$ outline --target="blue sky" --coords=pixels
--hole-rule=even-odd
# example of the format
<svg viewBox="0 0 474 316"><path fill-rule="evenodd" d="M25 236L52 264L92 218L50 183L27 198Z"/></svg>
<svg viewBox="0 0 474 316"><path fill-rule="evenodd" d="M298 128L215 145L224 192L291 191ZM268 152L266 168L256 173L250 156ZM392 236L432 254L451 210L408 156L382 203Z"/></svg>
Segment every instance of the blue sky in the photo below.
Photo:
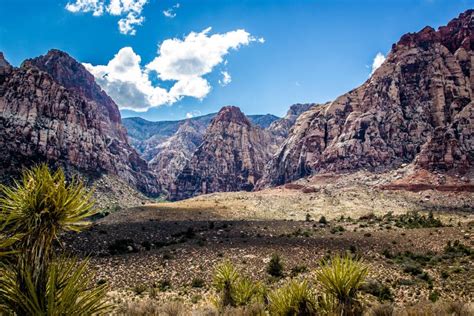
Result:
<svg viewBox="0 0 474 316"><path fill-rule="evenodd" d="M291 104L306 102L326 102L362 84L369 76L376 53L386 54L403 33L418 31L426 25L436 27L443 25L467 9L473 8L474 0L421 0L365 1L321 0L317 1L291 0L211 0L28 0L0 0L0 49L11 63L17 66L25 59L43 54L53 47L64 50L87 66L103 87L121 107L140 111L122 110L123 116L139 116L152 120L175 119L218 111L224 105L237 105L247 114L262 114L269 113L282 116Z"/></svg>

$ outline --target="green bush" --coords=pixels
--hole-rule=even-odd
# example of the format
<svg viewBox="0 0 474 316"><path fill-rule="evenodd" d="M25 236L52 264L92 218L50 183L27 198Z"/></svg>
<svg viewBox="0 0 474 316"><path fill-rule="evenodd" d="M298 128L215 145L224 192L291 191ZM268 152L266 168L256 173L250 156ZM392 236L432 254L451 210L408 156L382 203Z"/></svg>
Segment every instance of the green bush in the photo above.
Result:
<svg viewBox="0 0 474 316"><path fill-rule="evenodd" d="M440 219L434 217L433 213L430 210L428 216L423 215L416 211L412 211L400 216L397 218L395 226L400 227L412 229L415 228L425 228L442 227L443 225Z"/></svg>
<svg viewBox="0 0 474 316"><path fill-rule="evenodd" d="M270 315L282 316L291 315L317 315L317 306L315 298L310 287L306 281L301 281L291 280L282 287L275 290L269 293L268 299Z"/></svg>
<svg viewBox="0 0 474 316"><path fill-rule="evenodd" d="M282 261L279 255L277 254L273 254L268 264L267 269L267 273L272 276L275 277L279 278L283 276L283 272L284 268Z"/></svg>

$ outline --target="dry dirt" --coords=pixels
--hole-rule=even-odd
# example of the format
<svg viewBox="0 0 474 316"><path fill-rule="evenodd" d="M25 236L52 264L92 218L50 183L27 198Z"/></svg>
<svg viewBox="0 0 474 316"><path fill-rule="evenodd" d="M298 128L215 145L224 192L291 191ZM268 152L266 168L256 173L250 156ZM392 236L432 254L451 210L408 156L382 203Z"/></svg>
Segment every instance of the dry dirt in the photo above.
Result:
<svg viewBox="0 0 474 316"><path fill-rule="evenodd" d="M462 255L447 259L445 249L448 242L458 241L474 250L474 193L427 190L412 192L396 190L382 190L383 186L397 179L398 173L383 176L361 172L350 176L322 175L281 187L254 192L217 193L173 203L168 202L143 205L119 211L99 220L88 230L78 235L66 236L65 247L73 252L91 256L92 267L97 271L97 280L107 281L118 299L141 299L152 293L160 299L178 298L189 304L204 304L212 294L212 273L215 265L228 258L253 279L265 281L271 288L284 280L272 280L266 272L266 265L271 255L277 252L283 258L285 278L292 278L292 269L298 266L307 270L298 274L311 279L320 259L330 254L349 251L362 257L370 267L370 278L389 288L395 302L404 304L427 300L430 294L438 293L442 299L474 301L474 256ZM416 228L396 227L397 216L418 210L422 214L432 211L435 217L441 219L444 227ZM386 254L402 253L406 251L424 256L430 260L419 266L429 277L406 272L406 265L418 263L404 256L391 257ZM203 279L203 287L192 287L193 279ZM322 215L329 221L326 225L318 223ZM367 300L377 300L374 296L367 294Z"/></svg>

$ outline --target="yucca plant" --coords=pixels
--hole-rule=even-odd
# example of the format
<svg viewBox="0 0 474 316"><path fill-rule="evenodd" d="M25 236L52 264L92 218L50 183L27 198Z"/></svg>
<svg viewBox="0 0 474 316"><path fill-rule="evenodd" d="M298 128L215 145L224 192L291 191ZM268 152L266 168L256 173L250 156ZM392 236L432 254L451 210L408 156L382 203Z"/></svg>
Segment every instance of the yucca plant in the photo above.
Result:
<svg viewBox="0 0 474 316"><path fill-rule="evenodd" d="M348 255L344 256L337 255L328 260L322 260L320 270L316 272L316 277L329 301L332 297L336 302L336 312L341 315L352 315L358 312L360 305L358 298L358 291L364 282L368 272L368 267L359 259L354 259Z"/></svg>
<svg viewBox="0 0 474 316"><path fill-rule="evenodd" d="M234 294L236 284L240 277L238 271L230 261L226 261L217 266L214 273L214 280L213 284L217 291L220 295L220 303L221 307L230 306L235 306L236 304Z"/></svg>
<svg viewBox="0 0 474 316"><path fill-rule="evenodd" d="M0 305L3 309L19 315L93 315L103 314L109 311L111 306L103 299L106 294L107 288L105 284L98 286L93 286L93 275L88 272L88 259L79 263L77 259L64 257L60 257L48 266L47 274L48 278L45 291L46 292L38 294L34 283L35 283L29 267L24 266L19 270L15 267L4 266L2 270L2 275L0 278ZM19 276L26 286L22 286L18 281L19 277L18 274L22 274Z"/></svg>
<svg viewBox="0 0 474 316"><path fill-rule="evenodd" d="M292 280L282 287L272 291L268 296L268 300L270 315L284 316L303 315L317 315L316 302L315 298L307 281L302 281Z"/></svg>
<svg viewBox="0 0 474 316"><path fill-rule="evenodd" d="M264 293L263 285L256 283L249 279L244 277L239 279L235 284L233 292L234 301L237 306L245 306L255 301L259 301L262 297L262 293Z"/></svg>
<svg viewBox="0 0 474 316"><path fill-rule="evenodd" d="M73 311L81 306L100 312L105 292L85 289L84 282L73 282L74 278L85 279L85 266L78 265L78 270L72 270L73 266L67 265L55 257L54 245L60 233L66 231L79 231L90 223L86 219L96 213L92 208L93 202L83 183L75 177L68 183L62 169L53 172L44 164L24 172L21 180L15 181L12 187L0 185L0 253L3 257L0 268L0 303L4 310L20 315L29 315L33 310L35 315L55 315L64 311L63 305ZM75 301L75 305L67 304L68 300Z"/></svg>

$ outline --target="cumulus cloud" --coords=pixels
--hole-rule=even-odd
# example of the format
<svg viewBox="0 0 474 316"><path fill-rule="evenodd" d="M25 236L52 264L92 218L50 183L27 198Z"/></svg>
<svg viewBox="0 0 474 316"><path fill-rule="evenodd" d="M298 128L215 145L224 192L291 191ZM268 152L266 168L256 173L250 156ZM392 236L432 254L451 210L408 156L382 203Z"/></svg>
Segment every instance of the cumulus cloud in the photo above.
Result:
<svg viewBox="0 0 474 316"><path fill-rule="evenodd" d="M380 51L379 53L377 53L373 61L372 66L371 75L375 72L377 68L378 68L382 65L386 58Z"/></svg>
<svg viewBox="0 0 474 316"><path fill-rule="evenodd" d="M218 81L221 86L225 86L229 84L232 80L231 75L226 71L221 71L222 77L222 79Z"/></svg>
<svg viewBox="0 0 474 316"><path fill-rule="evenodd" d="M201 111L197 110L193 110L195 111L187 112L186 114L186 118L189 118L187 119L192 118L198 116L202 115L201 114Z"/></svg>
<svg viewBox="0 0 474 316"><path fill-rule="evenodd" d="M138 111L144 111L151 107L174 103L186 96L201 99L205 98L212 89L211 85L204 76L212 72L215 67L224 62L224 57L232 50L236 50L242 46L248 45L252 42L260 42L243 29L220 34L209 34L211 27L199 33L192 32L183 39L168 39L162 42L157 51L157 55L151 62L144 66L141 65L141 57L133 51L132 47L124 47L105 65L92 65L87 63L83 64L95 77L99 85L111 96L121 109L132 109ZM150 75L155 74L163 81L173 81L174 83L169 90L162 88L151 81ZM218 82L224 85L230 83L231 77L227 71L222 71L223 78Z"/></svg>
<svg viewBox="0 0 474 316"><path fill-rule="evenodd" d="M118 23L120 33L127 35L135 35L136 31L135 27L142 24L144 22L144 18L142 15L143 8L148 2L148 0L108 0L110 1L102 0L75 0L75 2L68 2L65 7L68 11L75 13L83 12L84 13L92 12L93 16L100 16L104 14L104 12L114 16L120 16L121 18Z"/></svg>
<svg viewBox="0 0 474 316"><path fill-rule="evenodd" d="M87 63L83 63L87 70L93 74L97 82L111 97L122 109L132 109L138 111L145 111L150 107L156 104L164 104L172 101L167 91L164 89L153 85L147 74L142 69L140 65L141 61L141 57L135 53L131 47L124 47L109 61L107 65L100 65L94 66Z"/></svg>
<svg viewBox="0 0 474 316"><path fill-rule="evenodd" d="M172 18L176 17L176 12L174 11L180 7L180 3L176 3L175 5L168 9L163 11L163 15L168 18Z"/></svg>

